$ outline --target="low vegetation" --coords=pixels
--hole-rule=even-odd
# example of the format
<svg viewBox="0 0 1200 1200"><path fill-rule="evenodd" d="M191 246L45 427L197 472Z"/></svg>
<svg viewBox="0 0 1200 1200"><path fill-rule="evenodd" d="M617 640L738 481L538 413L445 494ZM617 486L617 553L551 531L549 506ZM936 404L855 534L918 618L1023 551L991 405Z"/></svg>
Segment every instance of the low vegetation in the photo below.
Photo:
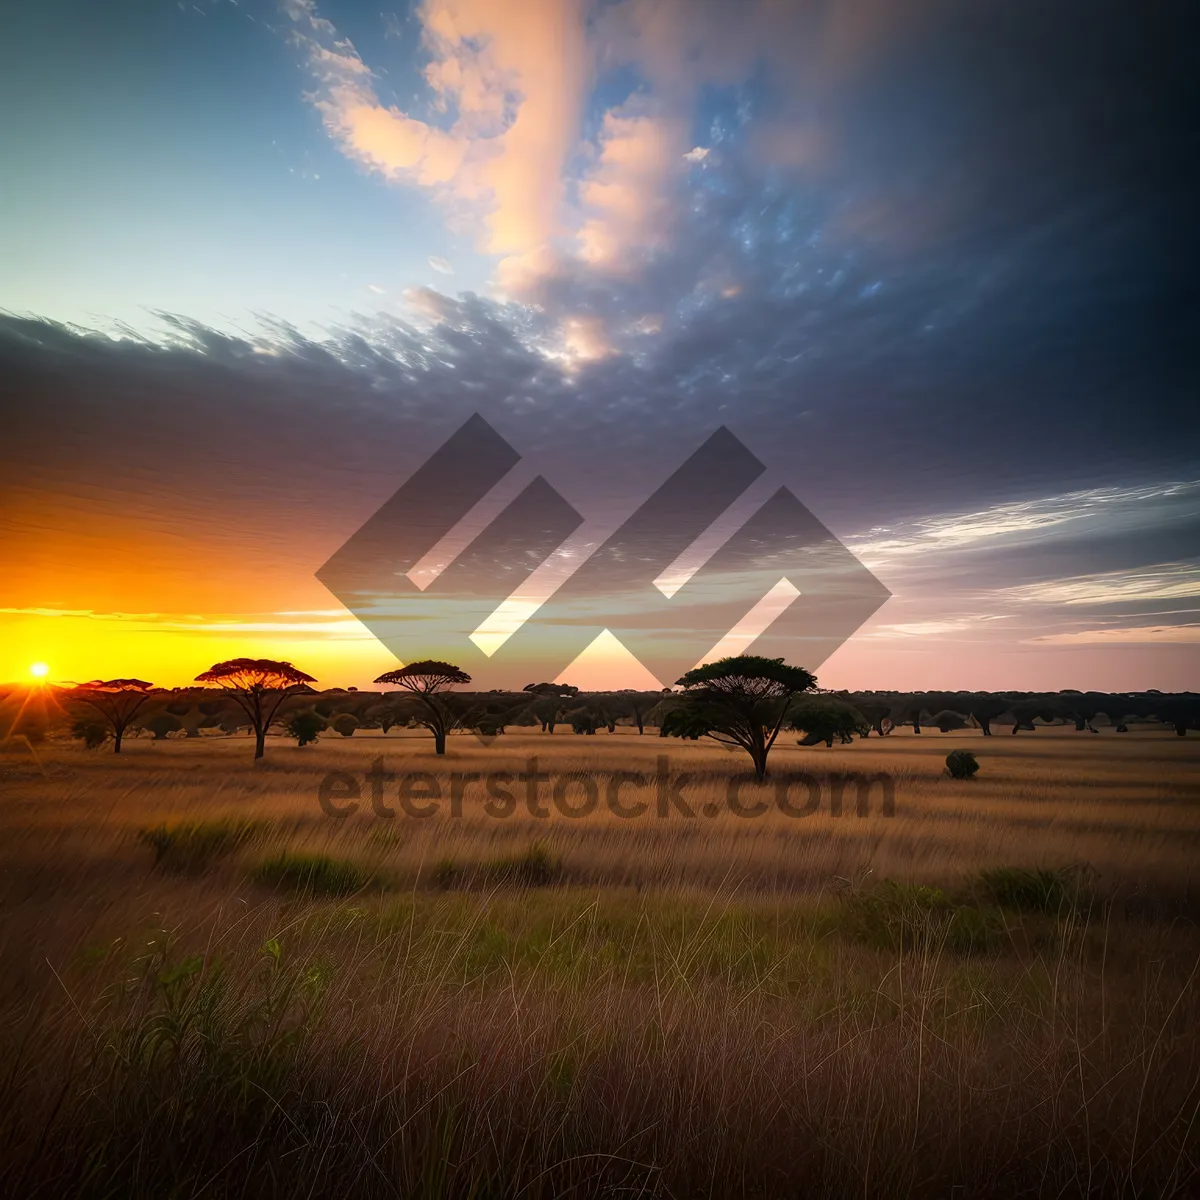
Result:
<svg viewBox="0 0 1200 1200"><path fill-rule="evenodd" d="M1077 737L1074 730L990 742L983 772L965 781L946 772L944 740L908 730L826 746L775 745L762 795L799 766L822 786L822 807L802 819L704 814L748 763L709 740L666 743L695 815L657 818L654 773L665 743L628 728L577 738L564 718L556 735L514 725L491 746L461 735L438 757L427 733L402 729L271 749L263 769L238 742L128 741L120 757L54 741L0 758L7 788L0 819L0 1194L35 1197L432 1196L812 1196L865 1198L1028 1195L1188 1198L1200 1187L1193 1131L1200 1114L1200 940L1194 899L1200 840L1200 765L1194 740ZM621 797L650 805L644 817L487 815L482 785L465 797L461 816L375 818L365 784L360 812L341 821L323 817L314 792L322 771L363 775L381 752L392 771L519 771L535 755L541 771L578 780L619 766L646 777ZM887 771L895 783L895 816L828 806L832 779Z"/></svg>
<svg viewBox="0 0 1200 1200"><path fill-rule="evenodd" d="M253 873L253 878L259 883L276 888L287 889L315 896L345 896L359 891L368 881L367 876L356 864L326 855L282 853L260 863Z"/></svg>

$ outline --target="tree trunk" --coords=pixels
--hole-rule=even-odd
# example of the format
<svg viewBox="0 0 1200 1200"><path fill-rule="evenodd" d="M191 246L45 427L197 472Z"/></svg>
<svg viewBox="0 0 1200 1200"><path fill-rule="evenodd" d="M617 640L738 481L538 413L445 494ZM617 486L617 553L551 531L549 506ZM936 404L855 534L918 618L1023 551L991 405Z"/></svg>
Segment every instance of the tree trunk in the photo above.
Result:
<svg viewBox="0 0 1200 1200"><path fill-rule="evenodd" d="M254 758L257 760L264 757L265 749L265 728L257 728L255 731L256 745Z"/></svg>
<svg viewBox="0 0 1200 1200"><path fill-rule="evenodd" d="M990 721L989 717L976 716L978 722L982 732L983 736L991 736Z"/></svg>
<svg viewBox="0 0 1200 1200"><path fill-rule="evenodd" d="M434 731L435 751L436 755L445 755L446 751L446 735L444 731Z"/></svg>
<svg viewBox="0 0 1200 1200"><path fill-rule="evenodd" d="M122 744L123 729L114 729L114 753L120 753Z"/></svg>

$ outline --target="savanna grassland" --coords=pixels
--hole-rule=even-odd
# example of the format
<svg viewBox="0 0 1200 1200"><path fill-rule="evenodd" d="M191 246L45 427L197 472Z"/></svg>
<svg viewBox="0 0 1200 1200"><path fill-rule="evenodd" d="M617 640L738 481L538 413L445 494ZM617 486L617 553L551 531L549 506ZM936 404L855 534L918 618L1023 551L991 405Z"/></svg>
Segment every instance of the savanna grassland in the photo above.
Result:
<svg viewBox="0 0 1200 1200"><path fill-rule="evenodd" d="M1151 727L1093 735L1049 727L1019 737L900 732L831 749L781 745L771 759L772 780L807 771L818 789L820 810L798 818L778 811L771 788L742 787L743 805L765 796L768 811L752 818L729 811L728 782L747 762L715 746L634 734L508 733L488 745L456 735L443 759L415 732L329 736L306 748L274 737L257 765L245 737L131 740L120 756L55 741L0 750L0 1191L9 1196L1017 1196L1187 1196L1200 1194L1200 741ZM388 772L432 772L444 793L435 816L405 815L393 781L383 791L394 818L375 817L365 781L354 814L331 818L318 803L319 782L335 770L360 779L380 754ZM488 816L483 781L462 784L461 815L451 814L449 773L523 772L536 755L547 818L530 816L520 782L512 816ZM851 787L838 817L829 811L838 776L889 774L896 811L888 816L876 788L861 816ZM554 781L568 776L571 807L597 784L598 810L570 818L552 804ZM672 803L661 817L655 770L665 754L691 818ZM645 774L618 794L640 817L614 816L603 800L613 771ZM982 769L972 781L949 778L943 759L955 747L975 751Z"/></svg>

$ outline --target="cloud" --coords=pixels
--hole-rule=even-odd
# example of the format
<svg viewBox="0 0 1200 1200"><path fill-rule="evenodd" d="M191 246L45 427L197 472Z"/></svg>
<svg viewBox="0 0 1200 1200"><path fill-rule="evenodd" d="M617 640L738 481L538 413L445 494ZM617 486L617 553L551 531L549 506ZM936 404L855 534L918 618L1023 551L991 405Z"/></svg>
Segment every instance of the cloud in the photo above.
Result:
<svg viewBox="0 0 1200 1200"><path fill-rule="evenodd" d="M874 625L866 636L877 639L904 638L928 638L977 630L981 622L1001 620L1003 616L995 615L973 614L967 616L958 616L922 621L890 624Z"/></svg>
<svg viewBox="0 0 1200 1200"><path fill-rule="evenodd" d="M998 595L1015 601L1050 605L1101 605L1191 598L1200 597L1200 564L1181 562L1162 564L1149 568L1114 571L1027 584L1002 590Z"/></svg>
<svg viewBox="0 0 1200 1200"><path fill-rule="evenodd" d="M606 112L603 122L598 160L582 181L579 192L581 204L588 214L578 233L579 256L588 264L609 271L629 271L637 267L636 255L662 246L671 230L675 208L670 191L686 144L687 130L684 119L650 111L640 102Z"/></svg>
<svg viewBox="0 0 1200 1200"><path fill-rule="evenodd" d="M386 289L378 285L369 283L366 286L369 291L380 296L386 294Z"/></svg>
<svg viewBox="0 0 1200 1200"><path fill-rule="evenodd" d="M1200 624L1164 625L1087 630L1049 634L1027 639L1033 643L1047 645L1096 645L1193 644L1200 643Z"/></svg>
<svg viewBox="0 0 1200 1200"><path fill-rule="evenodd" d="M315 0L283 0L316 87L311 98L331 134L346 154L386 178L428 187L452 208L465 205L484 218L483 250L508 256L529 253L563 231L563 166L576 141L583 94L589 74L581 0L426 0L418 10L429 60L424 76L433 100L428 119L380 101L375 76L352 43L317 11Z"/></svg>
<svg viewBox="0 0 1200 1200"><path fill-rule="evenodd" d="M1151 502L1178 498L1198 500L1200 480L1129 487L1090 488L1028 500L1000 503L978 511L923 518L901 525L873 530L850 540L851 547L868 563L880 565L904 558L969 547L982 543L1012 543L1038 540L1067 531L1065 527L1080 523L1113 521L1130 512L1138 514ZM1040 584L1007 590L1012 598L1034 598L1037 587L1054 587L1060 584Z"/></svg>
<svg viewBox="0 0 1200 1200"><path fill-rule="evenodd" d="M427 258L429 266L440 273L447 275L455 275L454 267L444 258L440 256L432 255Z"/></svg>

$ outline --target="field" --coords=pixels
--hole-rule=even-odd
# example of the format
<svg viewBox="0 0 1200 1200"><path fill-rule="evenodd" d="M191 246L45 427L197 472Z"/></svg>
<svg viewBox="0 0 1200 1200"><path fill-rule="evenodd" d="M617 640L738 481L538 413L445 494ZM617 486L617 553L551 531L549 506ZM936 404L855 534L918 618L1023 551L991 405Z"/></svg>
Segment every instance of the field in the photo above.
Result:
<svg viewBox="0 0 1200 1200"><path fill-rule="evenodd" d="M836 748L779 746L767 789L742 784L731 812L729 780L748 764L713 744L617 734L509 733L487 745L460 735L439 760L428 739L409 732L324 736L315 747L272 738L260 765L245 738L130 740L120 756L55 742L0 750L0 1191L9 1196L1188 1196L1200 1192L1200 741L1155 728L1098 734L897 733ZM400 779L376 779L392 818L373 813L370 770L411 776L407 804L439 806L431 816L407 814ZM957 782L944 772L950 749L977 754L981 773ZM545 818L526 808L530 758ZM774 784L794 776L781 812Z"/></svg>

